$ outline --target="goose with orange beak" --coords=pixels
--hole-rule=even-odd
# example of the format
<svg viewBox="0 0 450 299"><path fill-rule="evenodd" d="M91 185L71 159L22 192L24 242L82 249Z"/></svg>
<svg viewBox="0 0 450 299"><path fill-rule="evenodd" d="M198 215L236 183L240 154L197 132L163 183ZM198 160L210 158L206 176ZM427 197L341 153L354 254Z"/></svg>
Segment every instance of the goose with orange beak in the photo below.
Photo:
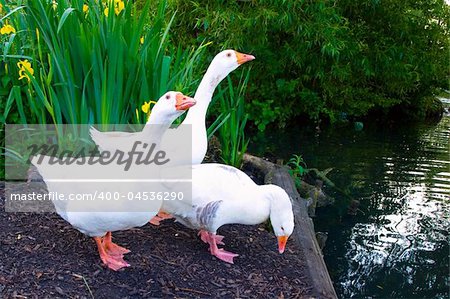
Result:
<svg viewBox="0 0 450 299"><path fill-rule="evenodd" d="M255 56L230 49L220 52L214 57L204 75L198 87L194 96L197 104L189 110L181 125L190 125L192 134L191 144L192 148L192 159L186 160L187 156L179 152L184 150L182 145L172 148L169 146L166 150L172 158L173 165L187 165L191 164L195 165L201 163L206 155L208 142L207 137L207 133L205 121L207 111L212 99L215 90L219 83L233 71L242 65L255 59ZM151 220L151 224L159 225L161 220L168 219L172 217L162 210L156 217ZM101 144L97 140L95 140L97 144Z"/></svg>
<svg viewBox="0 0 450 299"><path fill-rule="evenodd" d="M134 181L120 164L107 168L106 164L94 166L90 165L85 158L72 159L72 163L58 162L49 162L58 159L38 154L31 159L47 186L48 191L57 195L64 200L51 200L58 214L75 228L81 232L91 237L95 240L100 258L107 267L115 271L130 266L124 259L124 255L131 251L112 242L112 232L143 226L157 213L152 205L146 212L142 210L142 206L137 206L139 201L119 200L95 200L95 195L91 201L97 204L88 209L80 211L78 201L65 200L77 195L109 194L116 194L111 188L111 184L98 182L93 183L72 183L77 180L89 178L98 179L108 177L130 179ZM171 91L163 95L155 105L150 116L152 124L159 126L148 126L141 132L135 133L115 132L119 137L114 140L123 141L122 147L132 146L136 142L153 142L157 145L164 134L169 128L173 121L197 103L194 99L186 96L179 92ZM124 180L116 184L123 193L116 193L123 199L128 194L141 194L148 191L148 187L145 183L133 182L126 184ZM107 209L113 201L119 205L114 212ZM71 183L60 183L61 180L71 182ZM115 144L105 144L112 148Z"/></svg>
<svg viewBox="0 0 450 299"><path fill-rule="evenodd" d="M284 253L287 241L294 228L294 219L291 201L289 196L281 187L274 185L257 185L244 173L238 169L227 165L207 163L192 166L192 200L174 201L163 202L162 209L174 216L177 221L190 228L198 230L201 240L209 245L209 250L211 254L228 263L234 263L234 258L239 255L224 250L217 245L224 245L222 236L217 234L217 230L223 225L232 224L257 225L270 219L274 233L277 238L279 253Z"/></svg>

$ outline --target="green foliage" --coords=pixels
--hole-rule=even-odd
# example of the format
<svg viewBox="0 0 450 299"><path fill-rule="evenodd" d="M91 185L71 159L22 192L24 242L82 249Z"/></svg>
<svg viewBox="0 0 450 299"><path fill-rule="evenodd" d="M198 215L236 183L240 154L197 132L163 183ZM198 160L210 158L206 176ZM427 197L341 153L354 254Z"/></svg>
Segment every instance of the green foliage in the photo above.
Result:
<svg viewBox="0 0 450 299"><path fill-rule="evenodd" d="M245 137L245 127L248 119L248 115L245 111L244 99L250 75L250 68L247 72L242 72L238 82L233 82L230 77L227 77L228 86L224 90L220 85L217 95L214 97L213 102L219 101L220 105L220 113L213 124L208 128L209 137L217 131L219 140L221 144L221 157L224 163L240 168L242 164L243 156L247 149L249 139Z"/></svg>
<svg viewBox="0 0 450 299"><path fill-rule="evenodd" d="M300 155L293 154L293 155L286 165L290 168L288 170L298 189L299 188L300 189L301 182L302 178L307 172L307 166L303 159L304 158Z"/></svg>
<svg viewBox="0 0 450 299"><path fill-rule="evenodd" d="M291 174L293 174L296 176L300 177L304 175L306 171L306 164L304 161L302 156L300 155L293 154L293 155L289 161L288 161L287 165L290 166L291 170Z"/></svg>
<svg viewBox="0 0 450 299"><path fill-rule="evenodd" d="M450 7L442 0L418 1L411 0L399 1L392 0L360 2L341 0L337 2L341 10L342 14L352 26L352 38L358 42L358 50L354 58L361 66L361 70L355 80L354 86L360 85L360 89L354 88L363 95L367 94L366 103L372 107L389 107L396 104L411 107L414 112L423 113L428 106L426 98L433 95L438 87L449 87L449 67Z"/></svg>
<svg viewBox="0 0 450 299"><path fill-rule="evenodd" d="M204 41L212 41L214 45L209 48L211 56L224 48L232 48L255 55L257 59L252 62L253 68L252 80L246 100L250 118L262 131L267 124L276 121L280 126L297 115L306 114L313 119L326 117L334 122L342 111L351 116L364 115L372 109L387 109L400 104L414 111L426 108L423 101L425 96L432 95L436 87L449 87L449 30L450 10L443 0L418 1L412 0L362 1L340 0L332 1L290 0L232 1L169 0L169 10L179 13L171 29L183 45L194 45Z"/></svg>
<svg viewBox="0 0 450 299"><path fill-rule="evenodd" d="M250 118L263 130L268 123L277 120L283 122L289 118L301 113L307 113L317 119L325 104L313 87L318 86L317 80L327 79L326 73L330 72L331 66L327 62L339 55L339 51L345 46L338 37L345 35L345 27L339 25L344 22L325 1L313 2L306 4L302 1L266 1L250 1L210 1L207 6L197 1L192 2L174 1L169 2L171 8L176 8L179 12L180 17L175 23L173 28L177 35L184 37L184 42L188 44L205 40L214 42L211 50L216 52L227 47L254 54L257 59L252 62L254 69L254 81L259 83L248 85L252 101L248 103Z"/></svg>
<svg viewBox="0 0 450 299"><path fill-rule="evenodd" d="M192 75L193 70L200 58L202 48L185 50L172 44L169 37L169 31L174 15L166 22L166 2L161 0L150 20L147 5L143 8L143 14L139 15L131 1L125 1L123 10L114 11L113 2L105 3L101 1L59 0L55 6L52 1L28 0L25 6L3 18L15 26L17 33L10 36L2 36L1 47L3 51L2 64L7 66L9 73L0 73L2 77L2 87L10 91L8 97L9 115L3 115L3 121L29 123L71 123L86 124L98 123L103 124L140 122L146 119L141 110L142 103L151 99L157 99L168 90L177 90L191 94L196 83ZM19 79L18 59L29 59L35 74L25 72L31 80ZM83 11L83 5L88 5L88 12ZM110 9L107 15L104 11L107 5ZM7 6L4 2L4 9L12 9Z"/></svg>

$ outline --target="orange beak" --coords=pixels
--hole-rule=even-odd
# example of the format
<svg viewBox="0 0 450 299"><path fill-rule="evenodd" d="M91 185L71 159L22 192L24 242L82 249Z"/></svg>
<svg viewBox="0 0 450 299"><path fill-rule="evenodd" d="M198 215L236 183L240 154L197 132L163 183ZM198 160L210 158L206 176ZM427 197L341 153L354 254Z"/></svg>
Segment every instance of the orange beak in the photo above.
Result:
<svg viewBox="0 0 450 299"><path fill-rule="evenodd" d="M289 236L285 235L286 236L281 236L277 237L278 239L278 249L280 254L281 254L285 251L285 247Z"/></svg>
<svg viewBox="0 0 450 299"><path fill-rule="evenodd" d="M245 54L235 51L235 52L237 59L238 64L240 65L244 63L255 59L255 57L253 55Z"/></svg>
<svg viewBox="0 0 450 299"><path fill-rule="evenodd" d="M196 100L194 98L188 97L182 94L183 93L178 93L176 96L176 106L175 104L176 110L180 110L184 111L188 109L196 104Z"/></svg>

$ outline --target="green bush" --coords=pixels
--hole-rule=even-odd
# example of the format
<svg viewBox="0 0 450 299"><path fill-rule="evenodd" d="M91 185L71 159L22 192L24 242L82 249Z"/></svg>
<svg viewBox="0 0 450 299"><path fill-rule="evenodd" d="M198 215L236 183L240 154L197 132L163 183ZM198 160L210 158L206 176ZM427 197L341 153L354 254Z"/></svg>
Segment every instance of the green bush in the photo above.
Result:
<svg viewBox="0 0 450 299"><path fill-rule="evenodd" d="M257 59L252 62L253 67L252 80L249 84L249 95L246 100L251 119L262 131L268 123L276 121L281 125L298 115L307 114L312 120L323 116L334 122L343 111L350 116L366 115L371 109L388 109L399 104L415 111L425 108L423 98L434 93L437 87L449 87L449 6L442 0L418 1L379 0L363 1L339 0L334 1L316 0L206 1L195 0L191 1L169 0L169 10L178 12L171 31L182 45L195 45L205 41L214 43L209 49L211 56L224 48L232 48L255 55Z"/></svg>

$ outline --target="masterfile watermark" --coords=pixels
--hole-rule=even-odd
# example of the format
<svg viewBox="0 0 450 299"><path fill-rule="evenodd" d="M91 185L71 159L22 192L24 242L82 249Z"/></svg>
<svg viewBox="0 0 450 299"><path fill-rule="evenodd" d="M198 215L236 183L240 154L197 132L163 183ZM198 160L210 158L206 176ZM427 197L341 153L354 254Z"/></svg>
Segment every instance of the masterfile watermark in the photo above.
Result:
<svg viewBox="0 0 450 299"><path fill-rule="evenodd" d="M60 150L58 145L36 144L29 145L27 149L31 151L30 155L31 157L38 156L33 162L37 164L43 164L45 155L49 155L50 158L44 162L53 165L69 165L73 164L82 165L86 164L91 165L98 164L103 165L112 164L123 165L125 171L128 171L132 165L149 165L153 163L159 166L164 165L170 162L170 160L164 150L157 150L157 144L153 143L149 144L141 141L134 141L132 147L131 151L125 152L120 150L116 150L112 152L107 150L100 151L97 146L93 150L89 150L82 148L77 152L69 150Z"/></svg>
<svg viewBox="0 0 450 299"><path fill-rule="evenodd" d="M9 212L23 211L50 212L55 210L65 215L69 212L157 212L164 201L173 200L190 201L192 192L192 169L190 163L192 155L191 134L191 126L181 126L174 129L163 128L167 132L155 136L143 134L142 127L131 127L126 130L122 127L111 127L109 133L104 134L106 142L98 145L91 139L89 133L90 125L22 125L5 125L5 147L7 152L5 163L6 190L5 195L6 199L5 210ZM161 132L162 128L152 124L153 128L145 132Z"/></svg>
<svg viewBox="0 0 450 299"><path fill-rule="evenodd" d="M183 192L165 192L161 191L157 192L147 191L140 191L138 192L130 191L125 194L122 194L118 192L104 192L84 193L63 193L50 191L47 193L41 193L33 191L29 193L10 193L8 199L11 201L45 201L49 200L70 201L93 201L97 200L106 201L118 201L124 199L131 201L154 201L152 200L166 201L183 200L185 196Z"/></svg>

